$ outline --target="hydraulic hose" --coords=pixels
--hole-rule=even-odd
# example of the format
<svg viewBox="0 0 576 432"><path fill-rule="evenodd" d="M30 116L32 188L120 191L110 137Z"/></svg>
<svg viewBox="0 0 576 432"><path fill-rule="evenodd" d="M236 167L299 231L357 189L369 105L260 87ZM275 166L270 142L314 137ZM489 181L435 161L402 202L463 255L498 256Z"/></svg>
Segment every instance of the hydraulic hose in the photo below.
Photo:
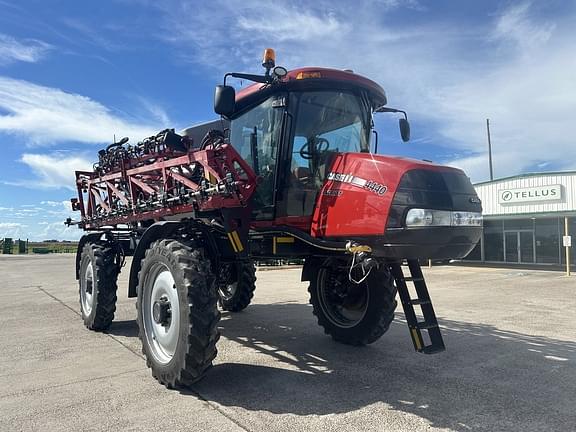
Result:
<svg viewBox="0 0 576 432"><path fill-rule="evenodd" d="M315 238L304 232L287 226L282 226L272 229L258 229L252 230L260 234L287 234L317 248L337 252L347 252L347 242L340 242L323 240Z"/></svg>

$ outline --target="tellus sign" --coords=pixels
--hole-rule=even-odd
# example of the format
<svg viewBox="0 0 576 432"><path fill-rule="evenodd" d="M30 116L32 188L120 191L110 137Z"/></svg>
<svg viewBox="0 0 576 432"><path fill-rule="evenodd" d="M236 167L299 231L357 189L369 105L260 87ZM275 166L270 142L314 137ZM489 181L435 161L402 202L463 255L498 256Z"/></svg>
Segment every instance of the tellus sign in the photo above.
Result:
<svg viewBox="0 0 576 432"><path fill-rule="evenodd" d="M548 185L544 186L540 186L524 188L508 189L503 189L498 191L499 204L508 204L528 202L554 201L562 199L562 189L561 185Z"/></svg>

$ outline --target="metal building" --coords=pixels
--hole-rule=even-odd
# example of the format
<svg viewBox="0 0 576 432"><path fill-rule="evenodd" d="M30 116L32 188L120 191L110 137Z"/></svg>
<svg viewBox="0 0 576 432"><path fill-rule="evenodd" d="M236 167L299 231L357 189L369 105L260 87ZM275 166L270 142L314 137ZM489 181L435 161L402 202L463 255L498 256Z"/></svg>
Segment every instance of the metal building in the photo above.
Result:
<svg viewBox="0 0 576 432"><path fill-rule="evenodd" d="M475 189L482 202L484 218L484 233L480 243L465 260L512 264L537 264L566 265L566 234L576 237L576 171L543 173L524 174L476 184ZM576 265L576 253L570 253L569 261Z"/></svg>

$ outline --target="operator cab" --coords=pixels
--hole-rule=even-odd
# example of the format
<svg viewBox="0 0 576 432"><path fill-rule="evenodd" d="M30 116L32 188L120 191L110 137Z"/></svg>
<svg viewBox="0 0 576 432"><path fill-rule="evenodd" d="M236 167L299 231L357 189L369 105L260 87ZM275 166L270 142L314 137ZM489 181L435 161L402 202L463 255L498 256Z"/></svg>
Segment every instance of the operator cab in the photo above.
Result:
<svg viewBox="0 0 576 432"><path fill-rule="evenodd" d="M370 114L361 95L348 90L320 90L280 92L247 109L231 119L230 130L230 142L262 179L253 201L255 211L259 219L272 219L276 217L303 217L312 215L317 193L323 185L334 157L337 153L360 152L369 152Z"/></svg>
<svg viewBox="0 0 576 432"><path fill-rule="evenodd" d="M384 90L374 82L348 71L319 68L303 68L284 73L285 69L281 68L279 75L273 61L264 59L267 71L265 76L234 73L225 75L252 80L258 82L236 93L233 88L225 85L217 87L215 98L215 111L230 121L230 142L261 179L253 200L254 218L259 221L286 218L292 222L301 219L303 227L310 224L318 194L326 179L335 156L340 153L370 153L370 133L372 129L372 113L382 109L386 102Z"/></svg>

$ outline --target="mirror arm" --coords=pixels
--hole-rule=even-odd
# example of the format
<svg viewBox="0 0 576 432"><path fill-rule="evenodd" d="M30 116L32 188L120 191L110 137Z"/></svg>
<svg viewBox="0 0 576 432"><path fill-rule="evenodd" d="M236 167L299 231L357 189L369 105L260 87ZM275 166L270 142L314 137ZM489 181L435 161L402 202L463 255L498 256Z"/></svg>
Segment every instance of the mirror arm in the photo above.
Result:
<svg viewBox="0 0 576 432"><path fill-rule="evenodd" d="M384 106L380 106L374 110L375 114L377 112L383 112L398 113L402 113L404 116L406 120L408 120L406 111L398 109L386 107Z"/></svg>
<svg viewBox="0 0 576 432"><path fill-rule="evenodd" d="M251 81L265 84L270 83L274 80L271 75L261 75L241 73L226 73L224 76L224 85L226 85L226 80L228 76L241 79L245 79Z"/></svg>

